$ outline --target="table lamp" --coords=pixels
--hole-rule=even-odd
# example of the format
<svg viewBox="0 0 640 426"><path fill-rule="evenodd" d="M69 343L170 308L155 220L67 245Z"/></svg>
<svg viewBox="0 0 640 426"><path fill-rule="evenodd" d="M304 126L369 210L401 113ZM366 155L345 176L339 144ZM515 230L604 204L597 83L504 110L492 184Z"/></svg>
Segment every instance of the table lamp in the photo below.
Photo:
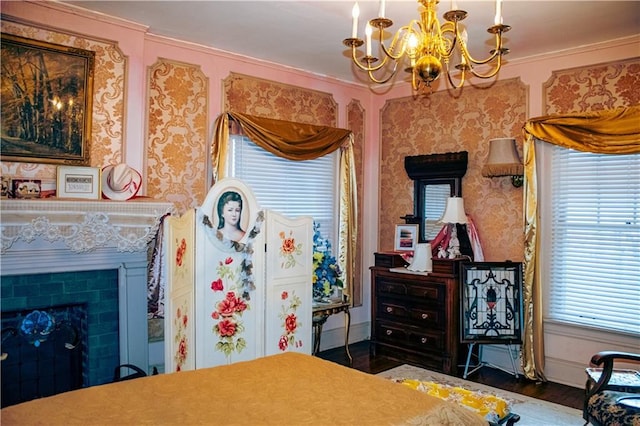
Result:
<svg viewBox="0 0 640 426"><path fill-rule="evenodd" d="M445 211L439 223L451 224L451 235L447 251L449 259L453 259L467 256L473 259L473 254L466 228L467 219L464 207L464 200L460 197L449 197L446 204Z"/></svg>

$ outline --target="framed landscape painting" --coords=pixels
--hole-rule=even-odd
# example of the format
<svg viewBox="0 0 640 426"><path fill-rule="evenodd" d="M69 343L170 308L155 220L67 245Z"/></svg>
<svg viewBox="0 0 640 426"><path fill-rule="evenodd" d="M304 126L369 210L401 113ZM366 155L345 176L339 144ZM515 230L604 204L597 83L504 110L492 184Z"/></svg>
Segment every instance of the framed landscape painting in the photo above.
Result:
<svg viewBox="0 0 640 426"><path fill-rule="evenodd" d="M95 52L2 33L1 38L1 59L2 67L1 82L0 113L2 117L1 152L2 161L13 161L78 165L88 165L91 130L91 119Z"/></svg>

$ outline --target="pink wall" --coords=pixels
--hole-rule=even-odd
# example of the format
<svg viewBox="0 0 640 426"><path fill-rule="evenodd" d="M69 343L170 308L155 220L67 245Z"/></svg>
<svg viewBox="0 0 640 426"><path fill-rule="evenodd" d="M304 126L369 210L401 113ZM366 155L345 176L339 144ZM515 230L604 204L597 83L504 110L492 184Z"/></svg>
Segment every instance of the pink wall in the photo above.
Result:
<svg viewBox="0 0 640 426"><path fill-rule="evenodd" d="M410 96L410 87L401 84L381 94L376 94L367 88L219 51L209 48L148 34L144 26L120 21L109 17L85 14L67 5L48 2L2 1L2 14L8 18L2 21L2 32L19 29L37 35L41 31L53 32L63 42L68 35L87 38L117 47L126 59L126 74L123 85L124 110L122 120L123 133L119 148L114 148L108 161L125 161L136 169L144 171L146 167L146 129L148 69L161 58L197 65L208 80L209 130L222 108L222 81L233 72L330 93L339 107L338 127L348 127L347 107L352 100L357 100L364 110L363 182L362 231L364 260L362 275L364 279L363 298L365 304L362 309L354 310L354 324L368 320L369 306L368 267L373 264L373 254L378 248L380 196L381 112L388 100ZM543 85L555 70L637 57L640 37L632 38L508 63L500 73L500 79L519 78L527 89L526 117L540 116L543 110ZM34 176L40 173L51 173L51 168L39 172L42 166L3 164L2 169L3 174L19 171ZM107 159L98 158L92 165L100 168Z"/></svg>

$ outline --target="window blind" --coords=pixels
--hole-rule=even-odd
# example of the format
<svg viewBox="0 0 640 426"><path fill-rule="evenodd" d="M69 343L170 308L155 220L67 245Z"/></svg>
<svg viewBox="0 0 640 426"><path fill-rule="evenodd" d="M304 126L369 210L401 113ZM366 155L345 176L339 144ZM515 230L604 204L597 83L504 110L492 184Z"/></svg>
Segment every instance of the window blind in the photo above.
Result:
<svg viewBox="0 0 640 426"><path fill-rule="evenodd" d="M337 152L312 160L302 161L292 161L274 155L256 145L247 136L230 135L229 158L229 175L242 180L252 189L260 207L272 209L293 218L305 215L313 216L315 222L319 223L322 235L333 243L335 253L338 189L338 156Z"/></svg>
<svg viewBox="0 0 640 426"><path fill-rule="evenodd" d="M431 240L435 238L443 227L443 223L439 222L443 215L446 207L447 200L451 194L451 187L448 183L443 185L429 185L425 186L424 198L425 202L425 210L424 214L425 218L425 229L424 236L426 240Z"/></svg>
<svg viewBox="0 0 640 426"><path fill-rule="evenodd" d="M640 334L640 154L618 155L585 153L554 146L552 152L551 215L550 297L549 312L551 318L598 328Z"/></svg>

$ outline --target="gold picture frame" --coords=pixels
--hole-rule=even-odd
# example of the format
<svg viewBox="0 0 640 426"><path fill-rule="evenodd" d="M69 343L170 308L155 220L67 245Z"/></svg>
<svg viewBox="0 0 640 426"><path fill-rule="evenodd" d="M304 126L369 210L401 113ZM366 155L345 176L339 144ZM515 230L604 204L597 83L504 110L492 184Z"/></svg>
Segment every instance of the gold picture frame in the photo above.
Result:
<svg viewBox="0 0 640 426"><path fill-rule="evenodd" d="M0 149L0 160L7 161L78 165L88 165L90 158L91 125L95 52L2 33L0 46L2 63L0 109L3 130Z"/></svg>
<svg viewBox="0 0 640 426"><path fill-rule="evenodd" d="M96 167L64 166L57 166L56 194L57 198L77 198L97 200L101 198L101 169Z"/></svg>

